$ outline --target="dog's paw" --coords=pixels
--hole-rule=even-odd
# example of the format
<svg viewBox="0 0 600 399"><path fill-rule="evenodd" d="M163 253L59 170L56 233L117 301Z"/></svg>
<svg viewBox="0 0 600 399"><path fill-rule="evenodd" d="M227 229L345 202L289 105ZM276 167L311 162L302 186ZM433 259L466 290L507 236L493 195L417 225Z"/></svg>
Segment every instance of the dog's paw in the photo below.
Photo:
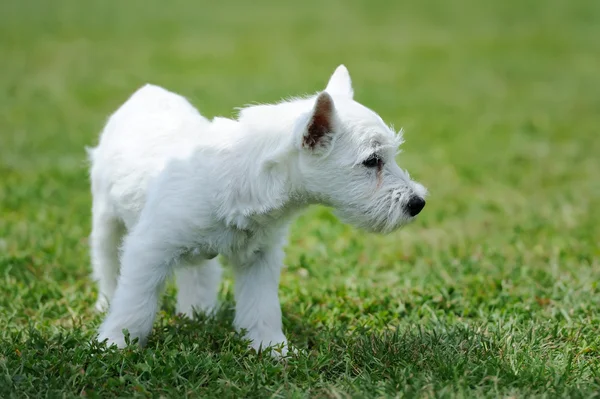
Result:
<svg viewBox="0 0 600 399"><path fill-rule="evenodd" d="M216 313L219 308L219 304L217 301L216 303L196 305L181 304L177 304L176 311L177 314L181 314L192 320L194 319L196 314L202 314L208 317L213 317Z"/></svg>
<svg viewBox="0 0 600 399"><path fill-rule="evenodd" d="M99 329L97 338L98 342L106 342L106 347L110 347L114 345L120 349L125 348L129 340L130 343L134 338L127 331L120 327L104 322ZM126 341L125 333L127 333L129 339Z"/></svg>
<svg viewBox="0 0 600 399"><path fill-rule="evenodd" d="M291 349L287 342L283 343L266 345L266 347L262 346L261 345L259 349L255 348L254 349L263 353L268 353L272 358L280 360L285 358L291 353Z"/></svg>
<svg viewBox="0 0 600 399"><path fill-rule="evenodd" d="M295 357L301 355L306 354L306 351L299 349L288 342L269 346L265 347L267 348L262 347L260 351L263 353L267 353L274 359L283 362L287 362L288 358ZM252 346L250 347L258 352L259 350Z"/></svg>
<svg viewBox="0 0 600 399"><path fill-rule="evenodd" d="M109 334L105 332L100 332L97 339L100 343L106 341L106 347L110 347L114 345L120 349L125 348L127 345L124 335L122 333L118 334Z"/></svg>
<svg viewBox="0 0 600 399"><path fill-rule="evenodd" d="M259 353L267 353L276 359L282 359L294 353L295 349L291 347L284 335L281 333L272 337L261 339L257 337L252 337L249 333L246 338L250 339L249 347Z"/></svg>

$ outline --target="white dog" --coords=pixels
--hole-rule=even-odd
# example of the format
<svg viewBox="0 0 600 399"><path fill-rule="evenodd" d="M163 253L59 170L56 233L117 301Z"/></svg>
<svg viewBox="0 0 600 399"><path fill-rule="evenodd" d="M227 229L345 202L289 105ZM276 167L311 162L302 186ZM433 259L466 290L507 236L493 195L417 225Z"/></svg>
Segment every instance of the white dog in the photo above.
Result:
<svg viewBox="0 0 600 399"><path fill-rule="evenodd" d="M391 130L376 113L353 100L353 90L347 68L339 66L324 91L310 98L287 101L272 105L258 105L242 109L237 120L218 118L208 121L184 98L155 86L147 85L137 91L109 120L95 149L90 150L93 203L92 259L94 275L100 285L97 309L109 311L99 331L99 340L124 347L124 329L143 344L151 331L162 289L173 270L178 284L177 310L191 316L194 310L209 312L216 307L221 269L215 257L220 254L228 258L234 269L236 306L235 327L244 331L255 349L279 345L283 354L287 352L287 342L283 332L278 294L279 277L287 228L293 216L311 204L322 204L332 207L343 220L366 230L384 233L390 232L412 220L425 205L426 190L396 165L395 158L402 137Z"/></svg>

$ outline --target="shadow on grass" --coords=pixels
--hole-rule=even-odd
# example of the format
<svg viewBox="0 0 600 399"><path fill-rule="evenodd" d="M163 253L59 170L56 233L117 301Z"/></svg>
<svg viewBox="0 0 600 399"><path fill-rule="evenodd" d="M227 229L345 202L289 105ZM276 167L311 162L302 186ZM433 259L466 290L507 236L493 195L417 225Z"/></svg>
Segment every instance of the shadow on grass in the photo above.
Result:
<svg viewBox="0 0 600 399"><path fill-rule="evenodd" d="M284 328L290 342L301 351L287 360L284 374L296 384L313 384L318 381L342 385L348 393L360 386L361 393L365 390L375 392L383 390L388 395L399 391L418 393L424 390L439 391L450 387L451 392L464 389L499 393L515 392L566 394L582 393L586 385L573 384L582 377L571 370L572 359L566 359L561 368L549 361L550 354L536 352L534 342L529 343L528 349L517 352L506 337L506 332L492 332L463 324L414 325L382 332L367 328L348 329L344 324L334 329L321 326L316 326L286 309ZM233 332L232 322L234 315L232 302L227 302L213 320L201 315L194 321L183 321L183 325L191 329L190 334L197 334L198 323L203 323L204 337L209 340L207 347L221 354L231 355L232 350L247 370L262 375L264 381L270 381L266 371L272 364L270 358L247 351L243 338Z"/></svg>
<svg viewBox="0 0 600 399"><path fill-rule="evenodd" d="M199 315L193 320L161 313L148 344L143 349L134 344L123 350L108 348L91 340L91 328L77 327L57 333L48 333L31 329L0 344L1 376L5 383L0 389L0 397L85 395L92 396L173 396L250 397L286 396L292 392L313 396L337 396L342 392L354 397L389 396L401 391L409 396L444 392L451 394L461 393L506 395L516 393L524 395L539 394L579 396L598 387L584 384L567 366L564 370L552 369L544 355L528 352L514 354L505 339L462 325L440 325L382 332L365 329L348 330L343 326L333 329L311 325L299 317L288 316L286 323L288 338L299 346L300 351L283 362L275 361L268 356L247 350L246 342L233 329L233 305L228 300L214 317Z"/></svg>

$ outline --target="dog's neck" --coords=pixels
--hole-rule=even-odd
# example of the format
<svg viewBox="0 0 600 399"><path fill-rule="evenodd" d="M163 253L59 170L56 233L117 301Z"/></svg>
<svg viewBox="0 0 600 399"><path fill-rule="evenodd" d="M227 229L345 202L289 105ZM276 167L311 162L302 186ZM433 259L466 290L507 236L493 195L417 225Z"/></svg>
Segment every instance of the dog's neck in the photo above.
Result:
<svg viewBox="0 0 600 399"><path fill-rule="evenodd" d="M296 124L299 117L310 108L310 103L304 99L273 105L259 105L242 110L236 124L239 132L234 144L239 158L235 162L238 169L234 171L227 200L229 204L238 209L234 216L229 214L227 222L241 228L246 228L248 224L272 224L274 220L284 222L314 202L304 188L303 179L298 163L299 157L299 150L295 143Z"/></svg>

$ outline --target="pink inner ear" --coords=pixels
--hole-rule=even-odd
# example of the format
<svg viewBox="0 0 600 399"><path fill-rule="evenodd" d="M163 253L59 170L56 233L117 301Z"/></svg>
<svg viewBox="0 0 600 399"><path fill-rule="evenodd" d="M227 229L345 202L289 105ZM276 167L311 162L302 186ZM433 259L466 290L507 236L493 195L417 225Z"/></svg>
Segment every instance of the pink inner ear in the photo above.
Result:
<svg viewBox="0 0 600 399"><path fill-rule="evenodd" d="M304 146L311 148L315 148L322 141L324 137L333 130L332 122L333 110L334 108L333 101L329 94L323 92L318 97L315 106L313 115L308 125L306 134L303 141Z"/></svg>

